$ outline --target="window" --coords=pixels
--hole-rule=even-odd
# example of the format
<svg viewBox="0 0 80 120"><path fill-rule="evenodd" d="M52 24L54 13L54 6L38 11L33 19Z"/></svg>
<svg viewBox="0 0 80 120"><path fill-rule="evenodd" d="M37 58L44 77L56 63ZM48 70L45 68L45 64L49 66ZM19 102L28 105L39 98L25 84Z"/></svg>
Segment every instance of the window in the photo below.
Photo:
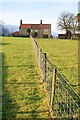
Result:
<svg viewBox="0 0 80 120"><path fill-rule="evenodd" d="M38 30L35 30L35 32L38 32Z"/></svg>
<svg viewBox="0 0 80 120"><path fill-rule="evenodd" d="M43 32L48 32L48 29L43 29Z"/></svg>
<svg viewBox="0 0 80 120"><path fill-rule="evenodd" d="M27 32L30 33L32 31L29 29L27 29Z"/></svg>
<svg viewBox="0 0 80 120"><path fill-rule="evenodd" d="M48 35L47 34L43 34L43 38L48 38Z"/></svg>

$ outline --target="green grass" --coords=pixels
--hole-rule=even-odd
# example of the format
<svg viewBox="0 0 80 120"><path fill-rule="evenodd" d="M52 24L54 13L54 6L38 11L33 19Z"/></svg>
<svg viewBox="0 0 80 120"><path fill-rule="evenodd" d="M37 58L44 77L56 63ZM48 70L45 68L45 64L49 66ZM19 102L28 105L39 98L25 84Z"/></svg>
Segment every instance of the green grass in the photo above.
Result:
<svg viewBox="0 0 80 120"><path fill-rule="evenodd" d="M61 39L63 40L59 39L42 39L36 38L38 39L35 39L38 43L40 47L40 49L41 47L43 51L47 53L47 56L48 58L51 62L52 63L57 67L55 68L58 68L61 73L62 73L72 86L73 87L75 88L73 89L77 89L78 85L79 87L78 74L78 41L76 40L65 40Z"/></svg>
<svg viewBox="0 0 80 120"><path fill-rule="evenodd" d="M2 107L3 111L3 119L10 120L13 118L33 118L33 120L36 118L49 118L50 116L48 110L49 110L46 103L46 94L39 71L37 67L37 66L34 54L34 50L33 48L31 39L27 38L23 38L3 37L2 40L2 53L1 53L3 58L2 59L2 73L3 71L2 78L2 87L3 103Z"/></svg>

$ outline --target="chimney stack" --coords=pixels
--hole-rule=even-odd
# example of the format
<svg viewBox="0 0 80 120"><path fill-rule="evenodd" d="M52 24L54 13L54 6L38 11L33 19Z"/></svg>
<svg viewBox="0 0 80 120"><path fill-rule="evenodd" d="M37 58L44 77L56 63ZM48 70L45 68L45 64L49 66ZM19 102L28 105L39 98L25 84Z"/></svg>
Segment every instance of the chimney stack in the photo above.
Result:
<svg viewBox="0 0 80 120"><path fill-rule="evenodd" d="M40 24L42 24L42 20L40 20Z"/></svg>
<svg viewBox="0 0 80 120"><path fill-rule="evenodd" d="M20 20L20 26L22 24L22 20Z"/></svg>

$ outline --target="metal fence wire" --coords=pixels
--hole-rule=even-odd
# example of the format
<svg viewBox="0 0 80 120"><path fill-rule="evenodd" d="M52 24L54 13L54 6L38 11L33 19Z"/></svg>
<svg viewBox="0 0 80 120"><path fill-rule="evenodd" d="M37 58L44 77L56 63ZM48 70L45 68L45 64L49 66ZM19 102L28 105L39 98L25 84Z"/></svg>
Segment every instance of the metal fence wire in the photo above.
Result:
<svg viewBox="0 0 80 120"><path fill-rule="evenodd" d="M46 83L47 97L48 97L47 100L49 107L50 105L50 110L52 114L52 115L54 118L58 118L62 120L62 119L67 120L65 119L77 120L75 119L79 120L80 116L79 117L80 103L79 105L80 96L77 94L69 83L61 74L52 63L51 64L47 57L46 53L44 53L40 47L39 47L37 42L31 37L32 40L35 53L35 55L39 68L41 72L41 74L43 81L44 82Z"/></svg>

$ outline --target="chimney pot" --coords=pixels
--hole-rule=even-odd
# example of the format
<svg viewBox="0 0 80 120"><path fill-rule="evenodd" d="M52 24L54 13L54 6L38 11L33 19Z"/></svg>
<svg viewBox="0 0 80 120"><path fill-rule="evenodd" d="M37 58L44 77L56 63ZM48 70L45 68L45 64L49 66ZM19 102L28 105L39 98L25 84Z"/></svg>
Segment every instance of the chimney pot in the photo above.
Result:
<svg viewBox="0 0 80 120"><path fill-rule="evenodd" d="M20 26L22 24L22 20L20 20Z"/></svg>
<svg viewBox="0 0 80 120"><path fill-rule="evenodd" d="M40 20L40 24L42 24L42 20Z"/></svg>

